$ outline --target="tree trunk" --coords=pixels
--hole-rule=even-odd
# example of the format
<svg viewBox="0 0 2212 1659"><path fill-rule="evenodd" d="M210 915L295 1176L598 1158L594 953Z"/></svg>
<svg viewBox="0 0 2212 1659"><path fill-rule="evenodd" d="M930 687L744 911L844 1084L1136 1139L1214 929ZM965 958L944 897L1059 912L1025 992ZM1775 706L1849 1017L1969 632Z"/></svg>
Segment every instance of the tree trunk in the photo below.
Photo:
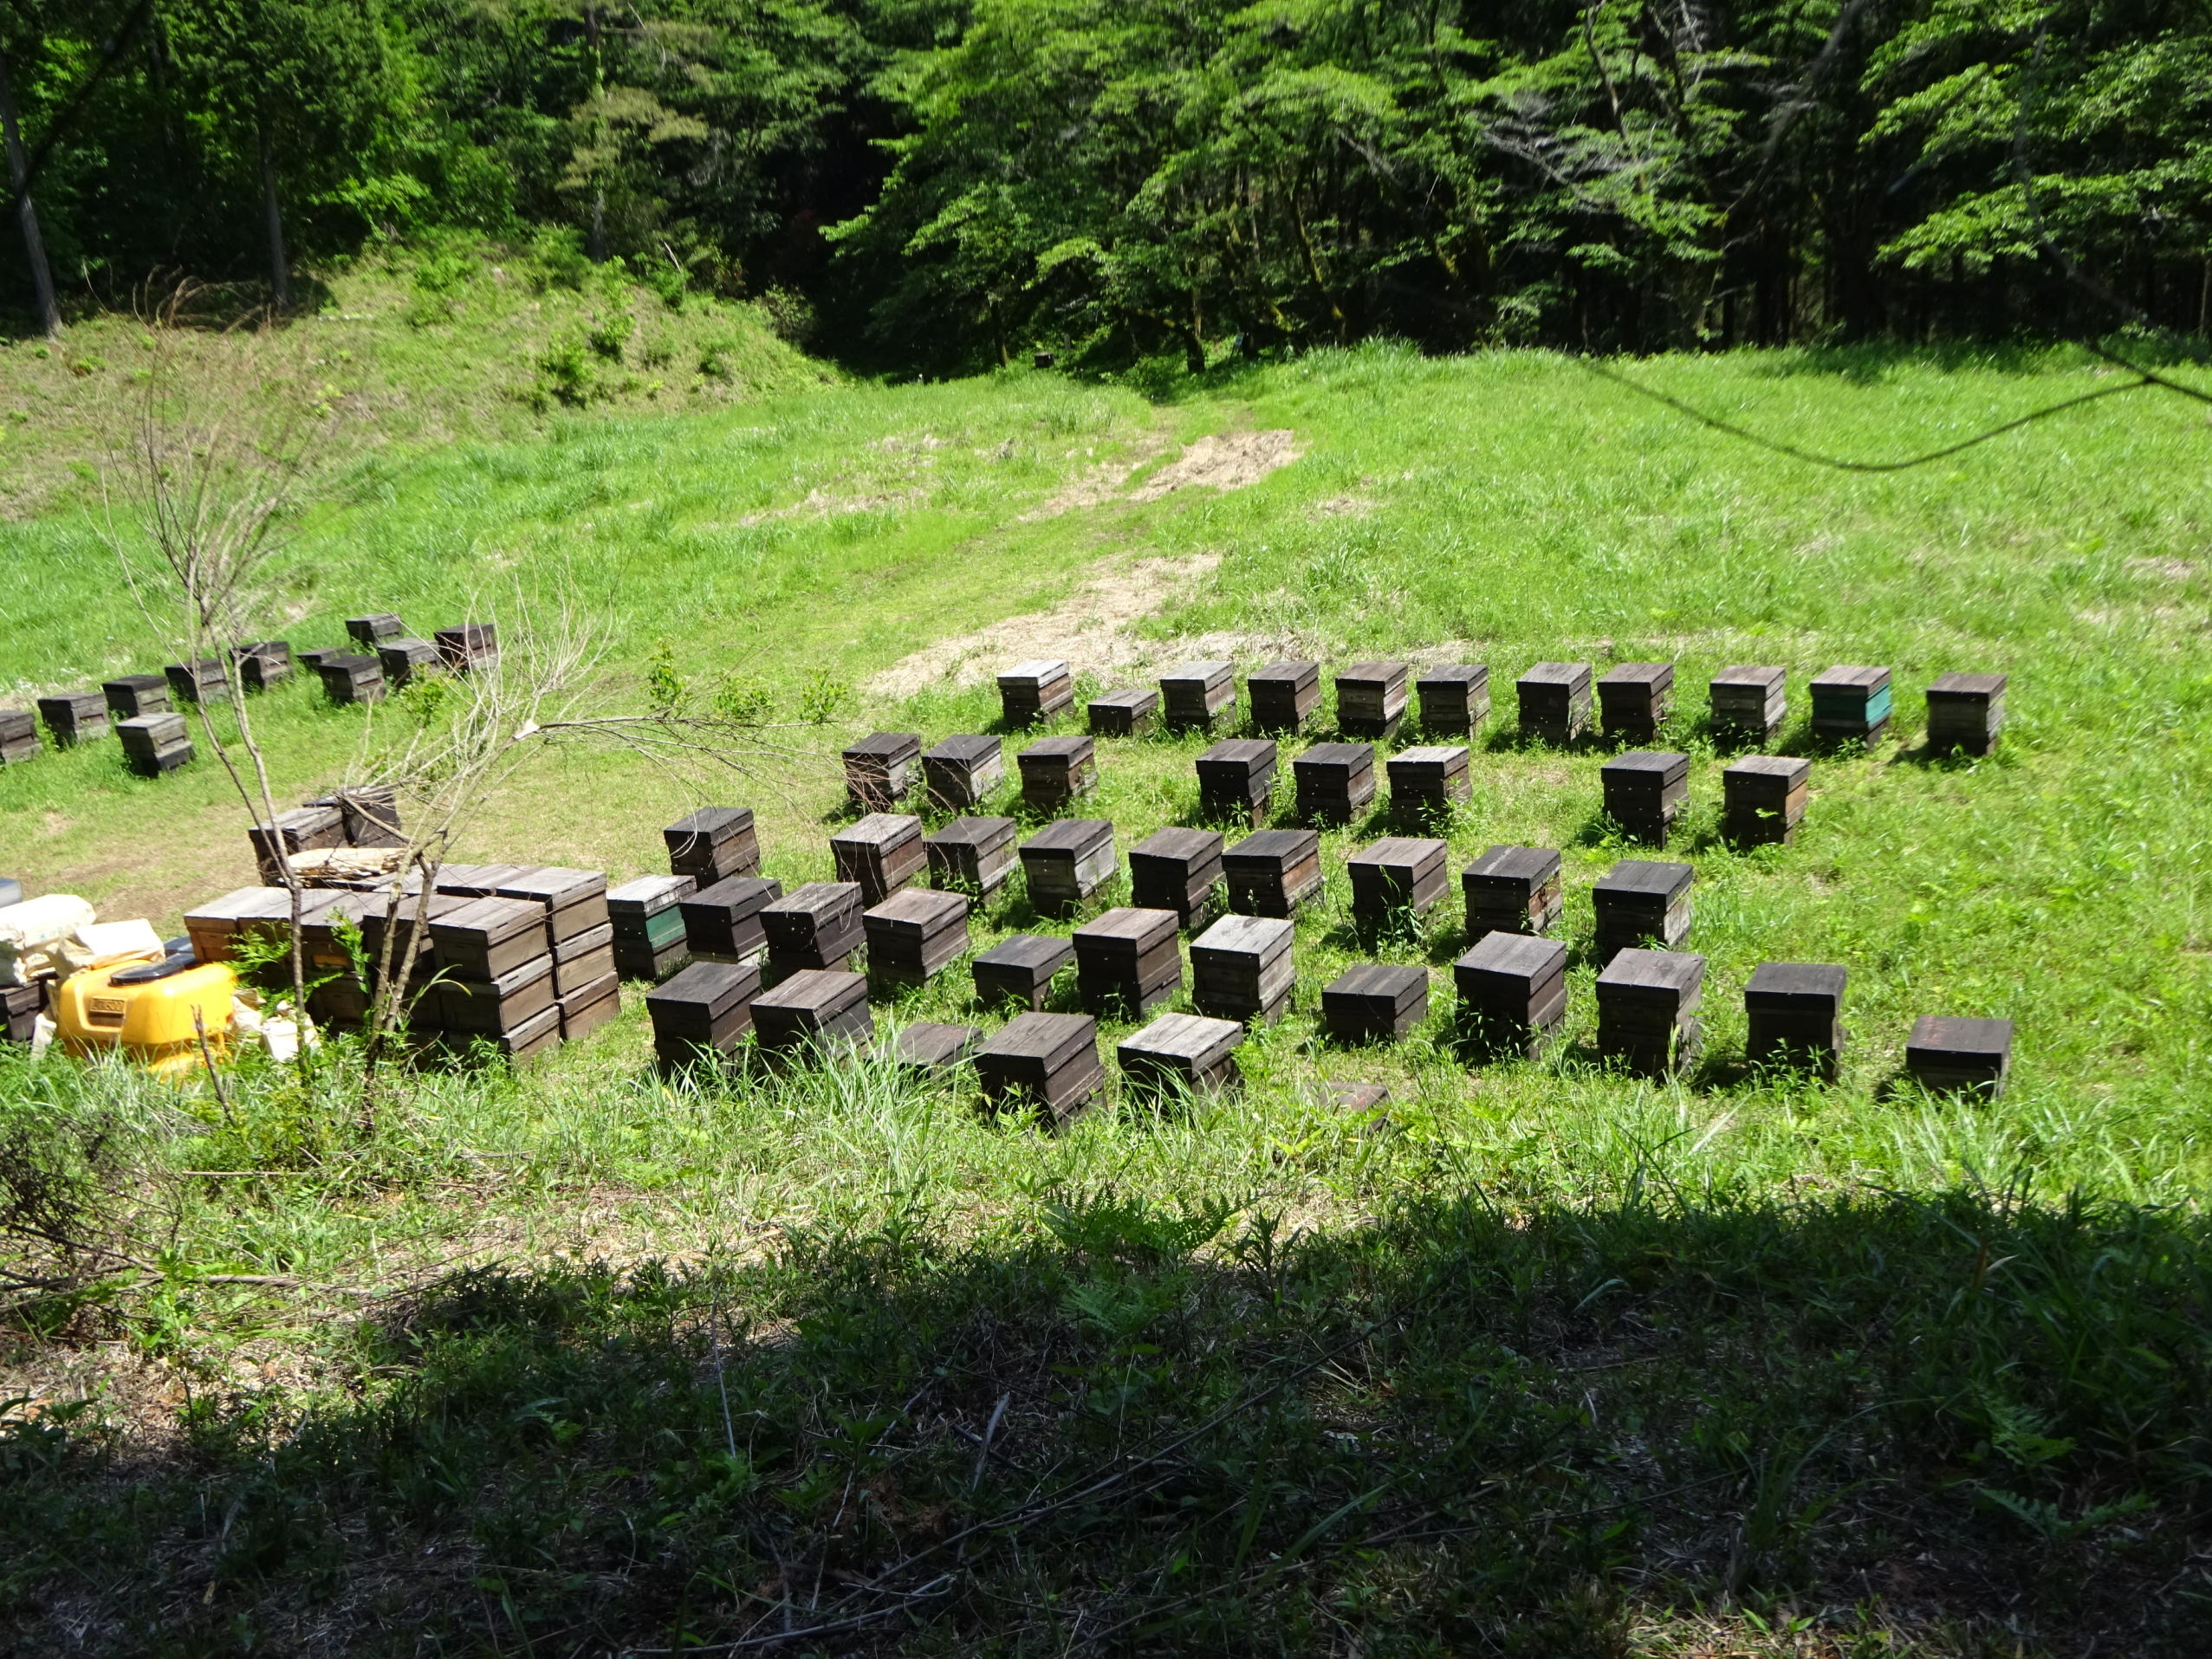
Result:
<svg viewBox="0 0 2212 1659"><path fill-rule="evenodd" d="M0 139L3 138L12 191L41 324L48 336L59 338L62 322L49 264L43 246L29 185L28 159L23 147L5 55L0 52Z"/></svg>
<svg viewBox="0 0 2212 1659"><path fill-rule="evenodd" d="M269 246L274 306L278 313L289 312L293 302L282 229L272 146L266 123L263 123L258 133L264 211Z"/></svg>

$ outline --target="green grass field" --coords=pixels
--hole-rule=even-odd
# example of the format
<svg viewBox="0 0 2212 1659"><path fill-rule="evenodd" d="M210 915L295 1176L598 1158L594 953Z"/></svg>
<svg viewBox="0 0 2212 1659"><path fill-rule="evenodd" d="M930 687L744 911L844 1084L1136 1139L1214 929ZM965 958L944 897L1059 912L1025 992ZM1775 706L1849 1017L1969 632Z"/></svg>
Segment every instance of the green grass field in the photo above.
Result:
<svg viewBox="0 0 2212 1659"><path fill-rule="evenodd" d="M1456 868L1493 841L1563 848L1573 962L1567 1042L1546 1063L1469 1067L1447 1031L1459 900L1379 954L1435 970L1431 1024L1398 1049L1342 1052L1320 1039L1318 989L1356 959L1342 862L1382 820L1325 835L1327 901L1301 925L1295 1011L1246 1044L1242 1097L1158 1112L1115 1098L1055 1137L872 1069L669 1088L652 1078L643 1011L524 1073L425 1073L365 1142L337 1101L249 1068L223 1107L65 1062L0 1059L10 1156L67 1156L132 1202L159 1253L145 1280L16 1308L0 1477L16 1488L0 1601L24 1646L145 1652L1161 1651L1602 1654L2191 1652L2212 1603L2201 1539L2208 1450L2206 967L2205 543L2212 445L2201 406L2152 393L2106 400L1923 469L1876 475L1820 469L1716 436L1558 357L1431 360L1379 347L1226 374L1151 395L1026 372L938 386L827 386L686 414L600 409L496 439L387 445L335 482L290 554L273 625L301 647L338 641L342 615L388 607L422 630L565 591L605 629L609 699L634 701L657 655L694 686L735 676L787 722L744 773L670 774L611 748L555 750L489 803L463 855L656 870L659 827L704 799L755 806L773 877L827 879L842 744L868 729L996 730L989 682L869 690L908 653L1022 617L1050 628L1086 585L1151 584L1138 663L1082 671L1091 690L1151 674L1207 638L1249 667L1275 654L1485 661L1499 701L1450 835ZM1638 1084L1594 1066L1589 885L1622 855L1599 813L1599 748L1562 753L1517 741L1509 682L1538 659L1676 660L1690 786L1709 1060L1685 1084ZM2086 360L1796 353L1646 361L1620 371L1755 429L1867 460L1906 456L2101 383ZM159 922L250 878L241 814L213 767L144 783L101 748L0 772L8 872ZM1838 661L1892 666L1901 717L1873 754L1820 760L1800 841L1748 855L1722 846L1703 682L1735 662L1787 664L1796 750L1810 674ZM0 529L10 570L0 672L24 693L158 661L89 525L65 502ZM1848 1060L1832 1085L1743 1074L1742 986L1768 959L1849 966ZM2013 1085L2000 1103L1930 1098L1897 1081L1905 1032L1922 1012L2007 1015L2020 1027ZM1126 846L1196 813L1195 737L1101 742L1096 804ZM325 786L399 728L292 686L260 702L284 791ZM1922 755L1920 687L1952 668L2012 676L2003 748L1980 763ZM1298 458L1244 489L1130 495L1199 437L1288 430ZM878 1019L980 1019L959 968ZM1311 1087L1347 1077L1389 1084L1385 1122L1347 1119ZM977 945L1035 925L1018 891L976 922ZM981 645L981 668L1021 656L1019 621Z"/></svg>

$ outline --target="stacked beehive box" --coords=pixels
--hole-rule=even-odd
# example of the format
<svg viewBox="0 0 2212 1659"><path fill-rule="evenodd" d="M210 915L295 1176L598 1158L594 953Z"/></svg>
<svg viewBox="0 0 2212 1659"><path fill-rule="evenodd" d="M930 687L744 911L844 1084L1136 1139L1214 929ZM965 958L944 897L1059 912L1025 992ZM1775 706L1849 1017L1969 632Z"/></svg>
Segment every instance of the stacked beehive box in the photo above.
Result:
<svg viewBox="0 0 2212 1659"><path fill-rule="evenodd" d="M1017 826L1013 818L996 816L965 816L953 819L924 840L924 852L932 887L963 892L979 904L992 897L1006 882L1018 862L1015 849Z"/></svg>
<svg viewBox="0 0 2212 1659"><path fill-rule="evenodd" d="M1722 834L1737 846L1790 843L1804 817L1809 798L1810 762L1801 758L1758 755L1734 761L1723 770Z"/></svg>
<svg viewBox="0 0 2212 1659"><path fill-rule="evenodd" d="M1755 1066L1807 1066L1833 1078L1838 1066L1844 1039L1840 1012L1847 979L1846 968L1833 965L1767 962L1757 967L1744 995L1748 1030L1745 1058Z"/></svg>
<svg viewBox="0 0 2212 1659"><path fill-rule="evenodd" d="M2001 1094L2008 1079L2014 1033L2014 1021L2005 1019L1923 1016L1916 1021L1906 1048L1906 1070L1922 1086L1939 1092L1976 1093L1993 1098Z"/></svg>
<svg viewBox="0 0 2212 1659"><path fill-rule="evenodd" d="M561 1040L574 1040L613 1020L619 1011L619 983L613 960L607 878L603 872L556 866L525 868L500 882L499 897L538 904L554 959L555 986Z"/></svg>
<svg viewBox="0 0 2212 1659"><path fill-rule="evenodd" d="M1407 708L1410 671L1407 664L1398 662L1359 663L1339 673L1335 680L1337 729L1348 736L1382 741L1395 736Z"/></svg>
<svg viewBox="0 0 2212 1659"><path fill-rule="evenodd" d="M662 832L672 873L691 877L701 890L733 877L756 875L760 868L761 854L752 812L750 808L709 807L692 813Z"/></svg>
<svg viewBox="0 0 2212 1659"><path fill-rule="evenodd" d="M1161 677L1159 682L1164 721L1171 729L1214 730L1216 723L1232 717L1237 698L1233 664L1225 661L1199 661L1184 664Z"/></svg>
<svg viewBox="0 0 2212 1659"><path fill-rule="evenodd" d="M430 921L429 929L440 978L434 990L439 1027L464 1044L481 1039L517 1060L538 1053L559 1042L561 1017L543 905L527 900L494 897L471 899Z"/></svg>
<svg viewBox="0 0 2212 1659"><path fill-rule="evenodd" d="M1201 1013L1216 1018L1274 1024L1286 1014L1296 976L1294 959L1294 924L1290 920L1241 915L1223 917L1191 943L1190 959L1193 1003Z"/></svg>
<svg viewBox="0 0 2212 1659"><path fill-rule="evenodd" d="M865 975L833 969L808 969L795 973L776 986L756 994L751 1006L756 1047L770 1062L789 1065L827 1060L845 1054L866 1043L875 1031Z"/></svg>
<svg viewBox="0 0 2212 1659"><path fill-rule="evenodd" d="M1672 951L1687 940L1693 921L1692 888L1695 872L1689 865L1661 861L1621 860L1595 885L1593 892L1595 922L1594 953L1601 965L1622 949L1656 946Z"/></svg>
<svg viewBox="0 0 2212 1659"><path fill-rule="evenodd" d="M1117 1045L1117 1060L1126 1085L1132 1093L1147 1098L1227 1092L1240 1088L1242 1079L1234 1055L1244 1039L1244 1027L1238 1022L1171 1012L1160 1016Z"/></svg>
<svg viewBox="0 0 2212 1659"><path fill-rule="evenodd" d="M1178 916L1172 911L1120 907L1110 911L1074 930L1073 936L1079 999L1092 1013L1119 1013L1132 1017L1171 997L1183 982Z"/></svg>
<svg viewBox="0 0 2212 1659"><path fill-rule="evenodd" d="M195 755L185 716L172 713L154 713L117 721L114 729L131 770L143 776L159 776L191 762Z"/></svg>
<svg viewBox="0 0 2212 1659"><path fill-rule="evenodd" d="M282 813L270 823L252 825L248 833L260 878L266 885L277 885L295 853L346 846L343 813L337 807L309 805Z"/></svg>
<svg viewBox="0 0 2212 1659"><path fill-rule="evenodd" d="M1035 659L1021 663L996 676L1004 720L1011 726L1021 727L1046 723L1073 706L1074 692L1069 664L1057 659Z"/></svg>
<svg viewBox="0 0 2212 1659"><path fill-rule="evenodd" d="M1257 730L1294 733L1302 729L1318 709L1320 698L1319 663L1308 661L1283 661L1268 664L1249 675L1246 684L1250 725Z"/></svg>
<svg viewBox="0 0 2212 1659"><path fill-rule="evenodd" d="M1186 931L1203 927L1219 912L1219 890L1223 878L1223 837L1216 832L1172 827L1160 830L1132 848L1129 856L1132 903L1138 907L1174 911Z"/></svg>
<svg viewBox="0 0 2212 1659"><path fill-rule="evenodd" d="M1568 951L1561 943L1515 932L1492 930L1453 963L1465 1038L1482 1055L1537 1058L1564 1022L1568 1001L1565 978Z"/></svg>
<svg viewBox="0 0 2212 1659"><path fill-rule="evenodd" d="M29 710L0 710L0 764L18 763L36 756L42 748L35 716Z"/></svg>
<svg viewBox="0 0 2212 1659"><path fill-rule="evenodd" d="M398 615L392 613L374 613L345 619L344 625L347 635L363 651L373 652L381 641L401 637L405 632L404 624Z"/></svg>
<svg viewBox="0 0 2212 1659"><path fill-rule="evenodd" d="M167 681L164 676L142 674L123 676L103 683L101 690L111 715L120 721L172 711Z"/></svg>
<svg viewBox="0 0 2212 1659"><path fill-rule="evenodd" d="M1928 687L1928 747L1937 753L1956 750L1981 756L1993 752L2003 724L2007 677L2002 674L1945 673Z"/></svg>
<svg viewBox="0 0 2212 1659"><path fill-rule="evenodd" d="M1368 743L1335 742L1314 745L1293 761L1296 808L1301 820L1309 824L1348 822L1372 804L1376 794L1373 746Z"/></svg>
<svg viewBox="0 0 2212 1659"><path fill-rule="evenodd" d="M1689 756L1683 753L1639 750L1623 755L1605 763L1600 770L1604 810L1628 838L1654 846L1665 846L1673 826L1687 802Z"/></svg>
<svg viewBox="0 0 2212 1659"><path fill-rule="evenodd" d="M1094 736L1130 737L1153 731L1159 720L1161 700L1158 691L1143 688L1125 688L1106 693L1088 702L1087 711L1089 731Z"/></svg>
<svg viewBox="0 0 2212 1659"><path fill-rule="evenodd" d="M1430 734L1470 737L1491 711L1487 664L1443 664L1424 671L1416 682L1422 725Z"/></svg>
<svg viewBox="0 0 2212 1659"><path fill-rule="evenodd" d="M369 984L378 970L378 960L366 952L365 924L367 915L387 907L391 896L385 893L348 891L338 893L312 915L303 913L300 929L301 949L307 977L311 982L307 1011L319 1024L338 1030L358 1030L366 1023L369 1010ZM348 944L361 944L366 960L356 963Z"/></svg>
<svg viewBox="0 0 2212 1659"><path fill-rule="evenodd" d="M1716 744L1757 747L1773 740L1787 717L1786 670L1778 666L1738 665L1729 667L1712 678L1709 684L1709 724Z"/></svg>
<svg viewBox="0 0 2212 1659"><path fill-rule="evenodd" d="M922 747L920 734L878 732L861 739L844 750L842 755L848 800L854 810L864 813L885 812L908 794L918 770Z"/></svg>
<svg viewBox="0 0 2212 1659"><path fill-rule="evenodd" d="M1230 909L1241 914L1287 918L1320 896L1323 882L1318 833L1310 829L1260 831L1223 851L1223 868Z"/></svg>
<svg viewBox="0 0 2212 1659"><path fill-rule="evenodd" d="M105 698L99 690L49 696L37 699L37 708L56 744L64 748L91 742L108 736L110 729L109 713Z"/></svg>
<svg viewBox="0 0 2212 1659"><path fill-rule="evenodd" d="M1112 822L1102 820L1066 820L1048 826L1018 848L1031 904L1042 913L1059 913L1074 908L1091 898L1115 872L1118 864Z"/></svg>
<svg viewBox="0 0 2212 1659"><path fill-rule="evenodd" d="M1447 815L1453 805L1472 800L1469 749L1463 745L1432 745L1410 748L1390 758L1385 765L1390 784L1391 813L1400 824L1410 826Z"/></svg>
<svg viewBox="0 0 2212 1659"><path fill-rule="evenodd" d="M1249 826L1262 822L1268 810L1278 761L1277 744L1264 739L1229 739L1213 745L1196 758L1201 810L1208 818L1229 819Z"/></svg>
<svg viewBox="0 0 2212 1659"><path fill-rule="evenodd" d="M859 885L864 907L877 905L920 877L927 864L921 820L910 815L875 813L864 817L831 838L830 844L837 880Z"/></svg>
<svg viewBox="0 0 2212 1659"><path fill-rule="evenodd" d="M910 887L867 910L862 917L870 976L890 984L922 984L934 977L970 949L969 902L963 893Z"/></svg>
<svg viewBox="0 0 2212 1659"><path fill-rule="evenodd" d="M1817 739L1832 743L1875 743L1884 734L1893 716L1891 672L1884 667L1837 665L1815 677L1810 683L1812 729Z"/></svg>
<svg viewBox="0 0 2212 1659"><path fill-rule="evenodd" d="M347 786L304 803L309 807L334 807L341 813L343 844L350 848L403 848L408 844L400 819L395 789L390 785L361 784Z"/></svg>
<svg viewBox="0 0 2212 1659"><path fill-rule="evenodd" d="M688 952L696 958L742 964L764 956L769 943L762 911L782 898L782 885L775 879L739 875L700 888L678 900Z"/></svg>
<svg viewBox="0 0 2212 1659"><path fill-rule="evenodd" d="M1005 778L1002 740L990 735L961 735L947 738L921 755L921 763L928 803L936 813L963 813L981 805Z"/></svg>
<svg viewBox="0 0 2212 1659"><path fill-rule="evenodd" d="M1024 1108L1036 1111L1052 1124L1064 1123L1094 1100L1104 1083L1104 1067L1097 1049L1097 1021L1090 1016L1028 1012L1010 1021L975 1052L974 1064L985 1099L998 1111Z"/></svg>
<svg viewBox="0 0 2212 1659"><path fill-rule="evenodd" d="M1699 1045L1699 1022L1696 1014L1701 1002L1706 960L1701 956L1644 949L1625 949L1614 956L1597 977L1596 987L1599 1018L1597 1047L1602 1057L1638 1074L1656 1078L1687 1071L1695 1060Z"/></svg>
<svg viewBox="0 0 2212 1659"><path fill-rule="evenodd" d="M165 665L165 671L172 701L198 704L229 701L231 690L225 664L221 658L208 657Z"/></svg>
<svg viewBox="0 0 2212 1659"><path fill-rule="evenodd" d="M326 657L315 669L326 696L334 703L348 704L380 701L386 694L387 685L379 658L373 656L342 652Z"/></svg>
<svg viewBox="0 0 2212 1659"><path fill-rule="evenodd" d="M1355 923L1365 933L1396 925L1417 925L1449 888L1449 844L1440 839L1391 837L1375 841L1346 861L1352 891L1352 910Z"/></svg>
<svg viewBox="0 0 2212 1659"><path fill-rule="evenodd" d="M435 631L432 642L449 671L457 674L480 673L496 668L499 661L499 649L495 625L478 623L470 623Z"/></svg>
<svg viewBox="0 0 2212 1659"><path fill-rule="evenodd" d="M970 965L978 1000L987 1003L1015 1001L1033 1011L1041 1010L1048 999L1053 977L1074 962L1074 947L1068 939L1054 936L1016 935L975 957Z"/></svg>
<svg viewBox="0 0 2212 1659"><path fill-rule="evenodd" d="M647 875L610 889L607 894L615 968L620 977L664 982L691 961L682 902L697 890L694 878L687 876ZM723 982L720 977L710 975L698 982Z"/></svg>
<svg viewBox="0 0 2212 1659"><path fill-rule="evenodd" d="M1094 740L1087 735L1044 739L1020 751L1016 756L1023 801L1032 811L1047 814L1057 812L1095 787L1097 780Z"/></svg>
<svg viewBox="0 0 2212 1659"><path fill-rule="evenodd" d="M765 905L759 913L768 942L768 965L772 978L809 970L843 970L864 941L862 891L856 883L808 883Z"/></svg>
<svg viewBox="0 0 2212 1659"><path fill-rule="evenodd" d="M1427 1019L1430 976L1423 968L1367 962L1349 969L1321 992L1321 1018L1331 1038L1340 1043L1356 1044L1393 1041L1405 1035Z"/></svg>
<svg viewBox="0 0 2212 1659"><path fill-rule="evenodd" d="M1589 729L1593 671L1588 663L1542 662L1533 666L1516 683L1519 723L1523 736L1559 747L1571 744Z"/></svg>
<svg viewBox="0 0 2212 1659"><path fill-rule="evenodd" d="M1463 871L1462 880L1466 908L1466 931L1470 940L1478 941L1493 931L1535 936L1547 933L1563 912L1560 854L1555 850L1494 845Z"/></svg>
<svg viewBox="0 0 2212 1659"><path fill-rule="evenodd" d="M656 1055L665 1071L679 1071L706 1057L731 1058L753 1027L752 1003L762 987L759 967L717 962L694 962L645 995L645 1004L652 1028Z"/></svg>
<svg viewBox="0 0 2212 1659"><path fill-rule="evenodd" d="M402 687L417 678L443 675L449 671L445 658L435 644L418 638L403 637L379 643L373 653L388 690Z"/></svg>
<svg viewBox="0 0 2212 1659"><path fill-rule="evenodd" d="M242 645L234 651L240 685L248 691L265 691L291 678L293 666L290 643L282 640L267 640Z"/></svg>
<svg viewBox="0 0 2212 1659"><path fill-rule="evenodd" d="M1596 685L1603 735L1617 741L1646 743L1655 741L1658 729L1671 711L1675 671L1672 663L1631 663L1615 665L1597 681Z"/></svg>

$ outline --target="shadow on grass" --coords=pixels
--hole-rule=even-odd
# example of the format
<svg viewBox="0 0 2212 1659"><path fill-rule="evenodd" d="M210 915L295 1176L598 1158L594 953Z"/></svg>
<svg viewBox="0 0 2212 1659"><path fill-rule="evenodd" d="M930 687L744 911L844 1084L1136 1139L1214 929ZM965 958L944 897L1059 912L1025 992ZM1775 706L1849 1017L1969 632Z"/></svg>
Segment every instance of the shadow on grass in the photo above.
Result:
<svg viewBox="0 0 2212 1659"><path fill-rule="evenodd" d="M344 1388L301 1421L250 1400L198 1400L173 1451L114 1463L63 1415L0 1418L7 1620L25 1650L56 1646L90 1600L107 1651L516 1652L646 1651L717 1643L808 1651L1619 1654L1673 1608L1702 1633L1718 1619L1752 1652L1799 1653L1794 1617L1829 1651L2202 1651L2201 1507L2212 1444L2212 1241L2201 1217L2121 1204L2037 1205L1982 1194L1695 1203L1654 1186L1642 1202L1497 1209L1481 1196L1422 1195L1363 1228L1316 1237L1208 1202L1171 1215L1107 1192L1047 1202L1040 1227L973 1235L914 1216L865 1236L824 1231L740 1266L463 1270L373 1312L338 1344Z"/></svg>

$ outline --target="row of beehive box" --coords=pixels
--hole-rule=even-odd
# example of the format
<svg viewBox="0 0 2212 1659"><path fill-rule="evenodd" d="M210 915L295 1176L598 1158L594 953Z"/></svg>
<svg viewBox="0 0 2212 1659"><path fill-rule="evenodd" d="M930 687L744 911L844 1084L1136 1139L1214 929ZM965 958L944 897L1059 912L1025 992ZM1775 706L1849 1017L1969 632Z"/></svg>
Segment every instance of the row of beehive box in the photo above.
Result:
<svg viewBox="0 0 2212 1659"><path fill-rule="evenodd" d="M189 726L178 705L228 701L235 686L251 691L265 690L290 678L295 659L289 641L271 640L238 645L225 657L208 657L168 665L162 673L123 675L92 689L37 697L35 710L0 710L0 764L28 760L40 752L39 721L58 747L72 747L115 735L131 768L144 775L159 776L190 762L195 753ZM352 653L338 648L299 652L295 660L316 671L333 702L372 701L416 674L481 670L497 662L496 632L491 625L470 624L440 631L429 641L403 638L399 618L386 614L347 619L346 626L363 651Z"/></svg>
<svg viewBox="0 0 2212 1659"><path fill-rule="evenodd" d="M1596 728L1620 742L1650 742L1673 710L1676 669L1672 663L1621 663L1599 676L1588 662L1545 662L1528 669L1515 684L1521 732L1554 744L1574 742ZM1432 733L1471 734L1490 713L1489 670L1483 664L1446 664L1418 671L1401 661L1356 664L1335 674L1336 729L1347 736L1388 739L1398 732L1417 697L1420 725ZM1089 700L1086 710L1094 736L1135 736L1155 728L1211 730L1234 721L1239 700L1235 666L1225 660L1179 664L1151 689L1125 688ZM1810 680L1812 732L1820 740L1871 742L1884 734L1892 718L1891 672L1886 668L1838 664ZM1777 665L1728 667L1708 683L1709 727L1722 743L1756 745L1773 740L1787 717L1787 670ZM2001 730L2006 676L1947 672L1926 690L1930 745L1986 755ZM1256 730L1297 731L1320 711L1321 664L1313 661L1283 661L1251 671L1243 682L1248 724ZM1039 723L1074 709L1073 669L1067 661L1039 659L1020 664L997 676L1003 716L1013 726Z"/></svg>

